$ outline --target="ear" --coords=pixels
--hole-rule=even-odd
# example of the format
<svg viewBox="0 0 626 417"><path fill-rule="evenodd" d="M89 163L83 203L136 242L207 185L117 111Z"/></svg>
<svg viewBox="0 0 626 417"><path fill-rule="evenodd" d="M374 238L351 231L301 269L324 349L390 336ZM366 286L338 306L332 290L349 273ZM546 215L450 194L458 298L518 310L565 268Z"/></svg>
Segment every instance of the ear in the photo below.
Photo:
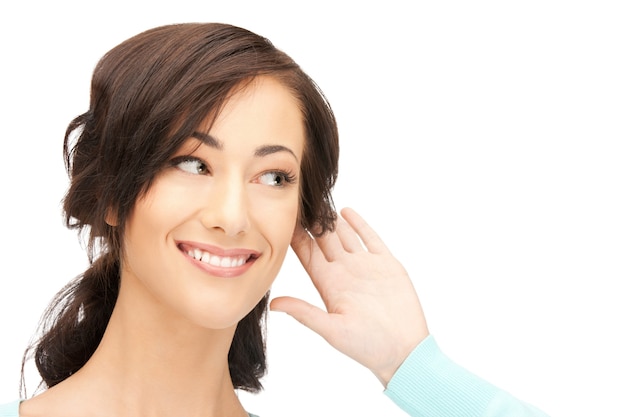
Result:
<svg viewBox="0 0 626 417"><path fill-rule="evenodd" d="M106 213L105 220L105 221L109 226L114 227L118 226L118 222L117 215L115 212L112 208L108 208Z"/></svg>

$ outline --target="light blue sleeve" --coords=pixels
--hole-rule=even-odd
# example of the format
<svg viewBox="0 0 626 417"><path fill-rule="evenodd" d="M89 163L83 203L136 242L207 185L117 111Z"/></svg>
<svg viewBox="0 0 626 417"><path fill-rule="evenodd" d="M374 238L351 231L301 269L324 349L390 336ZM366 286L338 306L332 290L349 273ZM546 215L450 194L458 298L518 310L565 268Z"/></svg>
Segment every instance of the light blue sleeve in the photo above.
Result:
<svg viewBox="0 0 626 417"><path fill-rule="evenodd" d="M16 400L16 401L10 403L4 404L0 404L0 417L19 417L19 410L20 400Z"/></svg>
<svg viewBox="0 0 626 417"><path fill-rule="evenodd" d="M385 394L412 417L547 417L545 413L528 404L524 403L458 365L444 355L431 335L419 344L401 366L388 384Z"/></svg>

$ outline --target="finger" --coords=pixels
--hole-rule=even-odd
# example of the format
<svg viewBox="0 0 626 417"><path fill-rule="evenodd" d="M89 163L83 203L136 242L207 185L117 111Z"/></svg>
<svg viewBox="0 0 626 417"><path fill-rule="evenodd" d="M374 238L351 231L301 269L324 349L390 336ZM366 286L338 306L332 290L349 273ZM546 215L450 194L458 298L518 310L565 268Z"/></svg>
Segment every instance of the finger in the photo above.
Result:
<svg viewBox="0 0 626 417"><path fill-rule="evenodd" d="M302 226L298 225L294 231L291 242L291 246L300 261L306 269L310 262L315 252L319 250L316 246L315 242L305 229Z"/></svg>
<svg viewBox="0 0 626 417"><path fill-rule="evenodd" d="M299 225L294 232L291 243L291 247L311 279L316 289L320 290L321 281L328 275L324 273L323 268L329 263L319 246L316 240L312 238L306 230Z"/></svg>
<svg viewBox="0 0 626 417"><path fill-rule="evenodd" d="M337 222L337 226L336 231L339 238L345 251L352 253L354 253L365 250L362 242L354 230L343 218L339 218Z"/></svg>
<svg viewBox="0 0 626 417"><path fill-rule="evenodd" d="M368 250L373 253L381 253L389 251L380 237L358 213L354 209L348 208L344 208L341 212L342 217L346 220L348 224L352 227Z"/></svg>
<svg viewBox="0 0 626 417"><path fill-rule="evenodd" d="M312 266L326 261L326 257L319 244L319 240L312 237L305 229L298 225L292 237L291 246L298 258L309 274L311 273Z"/></svg>
<svg viewBox="0 0 626 417"><path fill-rule="evenodd" d="M323 236L317 237L315 239L318 245L319 246L328 262L332 262L338 259L345 254L346 250L338 234L338 229L342 226L338 220L335 231L325 233ZM343 226L344 228L347 224Z"/></svg>
<svg viewBox="0 0 626 417"><path fill-rule="evenodd" d="M291 316L299 322L321 336L326 338L331 328L330 317L328 313L320 308L313 305L303 300L297 298L286 296L282 296L271 299L270 306L270 311L283 312Z"/></svg>

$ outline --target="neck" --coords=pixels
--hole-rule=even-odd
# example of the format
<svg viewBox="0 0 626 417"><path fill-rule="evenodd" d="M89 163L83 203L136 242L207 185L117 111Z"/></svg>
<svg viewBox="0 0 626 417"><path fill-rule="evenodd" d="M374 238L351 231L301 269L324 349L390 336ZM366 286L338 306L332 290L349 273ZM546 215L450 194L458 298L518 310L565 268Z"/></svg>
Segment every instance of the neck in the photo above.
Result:
<svg viewBox="0 0 626 417"><path fill-rule="evenodd" d="M133 291L126 291L123 283L117 302L103 338L97 350L81 370L65 381L76 391L80 392L89 410L102 410L102 415L147 416L155 417L179 415L205 417L222 415L247 416L235 393L228 368L228 353L236 326L218 330L203 328L155 303L147 303ZM83 415L100 415L91 412Z"/></svg>

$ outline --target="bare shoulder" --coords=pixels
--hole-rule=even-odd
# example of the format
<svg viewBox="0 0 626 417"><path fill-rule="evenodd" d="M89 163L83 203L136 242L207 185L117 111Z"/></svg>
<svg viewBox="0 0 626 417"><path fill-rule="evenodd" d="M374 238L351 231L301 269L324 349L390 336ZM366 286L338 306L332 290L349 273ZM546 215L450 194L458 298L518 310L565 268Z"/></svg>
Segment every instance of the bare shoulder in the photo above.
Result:
<svg viewBox="0 0 626 417"><path fill-rule="evenodd" d="M29 399L22 401L19 408L19 417L54 417L64 415L68 417L67 410L70 408L68 404L64 399L63 390L59 390L52 388L41 393Z"/></svg>
<svg viewBox="0 0 626 417"><path fill-rule="evenodd" d="M46 398L45 392L29 399L22 401L19 407L19 417L44 417L44 410L51 408L46 408L48 402Z"/></svg>

